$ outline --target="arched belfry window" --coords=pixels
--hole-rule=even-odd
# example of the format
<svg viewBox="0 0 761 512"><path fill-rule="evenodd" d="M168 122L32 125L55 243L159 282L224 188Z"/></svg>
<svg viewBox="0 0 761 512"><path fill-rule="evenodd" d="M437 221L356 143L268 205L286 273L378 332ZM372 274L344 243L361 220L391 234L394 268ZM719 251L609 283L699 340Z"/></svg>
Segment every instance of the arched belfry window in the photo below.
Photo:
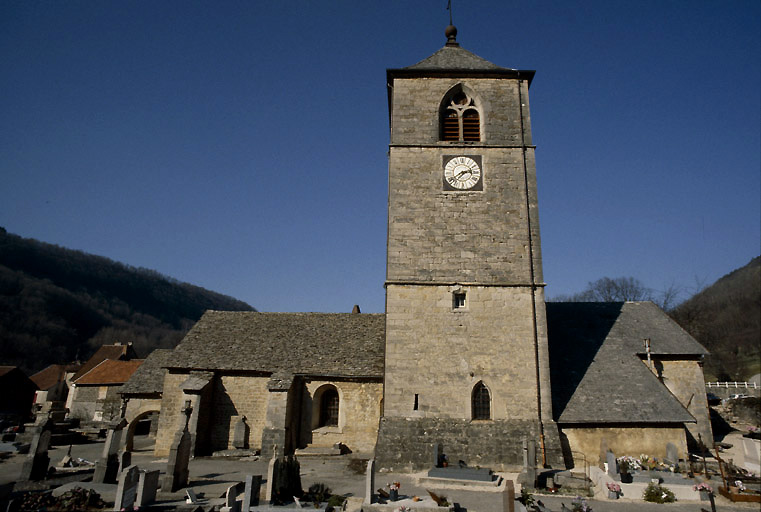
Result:
<svg viewBox="0 0 761 512"><path fill-rule="evenodd" d="M330 426L338 426L339 410L339 396L337 390L331 387L323 392L320 399L319 427Z"/></svg>
<svg viewBox="0 0 761 512"><path fill-rule="evenodd" d="M472 420L486 420L491 419L490 412L490 394L488 389L482 382L478 382L474 387L472 393Z"/></svg>
<svg viewBox="0 0 761 512"><path fill-rule="evenodd" d="M480 115L478 107L475 100L461 86L457 86L449 92L449 93L444 99L441 110L441 140L446 141L481 141L480 128Z"/></svg>

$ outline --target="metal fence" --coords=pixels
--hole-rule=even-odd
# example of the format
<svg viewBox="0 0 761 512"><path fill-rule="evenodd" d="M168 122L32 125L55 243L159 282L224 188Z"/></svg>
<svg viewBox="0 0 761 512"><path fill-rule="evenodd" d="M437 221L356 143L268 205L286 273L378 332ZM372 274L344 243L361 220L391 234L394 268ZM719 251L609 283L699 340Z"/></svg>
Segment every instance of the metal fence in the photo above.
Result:
<svg viewBox="0 0 761 512"><path fill-rule="evenodd" d="M707 388L720 388L751 389L759 389L759 386L754 382L707 382L706 385Z"/></svg>

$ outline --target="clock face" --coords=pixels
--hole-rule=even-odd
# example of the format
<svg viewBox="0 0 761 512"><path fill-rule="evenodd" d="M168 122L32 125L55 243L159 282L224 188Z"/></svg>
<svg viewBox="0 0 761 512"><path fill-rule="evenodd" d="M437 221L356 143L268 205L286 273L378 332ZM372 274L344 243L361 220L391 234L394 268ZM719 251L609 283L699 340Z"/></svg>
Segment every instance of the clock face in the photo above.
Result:
<svg viewBox="0 0 761 512"><path fill-rule="evenodd" d="M478 162L471 157L467 156L457 156L445 161L444 168L444 178L445 184L454 189L461 190L466 190L473 189L481 181L481 168Z"/></svg>

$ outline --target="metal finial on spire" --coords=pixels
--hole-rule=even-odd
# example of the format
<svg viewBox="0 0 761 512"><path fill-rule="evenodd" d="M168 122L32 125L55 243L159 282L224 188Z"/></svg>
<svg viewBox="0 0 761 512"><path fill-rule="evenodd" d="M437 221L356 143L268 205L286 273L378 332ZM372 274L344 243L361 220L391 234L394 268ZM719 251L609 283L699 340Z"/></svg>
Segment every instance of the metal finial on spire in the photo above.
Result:
<svg viewBox="0 0 761 512"><path fill-rule="evenodd" d="M450 23L445 30L445 34L447 38L446 46L451 47L455 47L459 46L456 40L457 30L452 21L452 17L451 0L448 0L447 9L449 12Z"/></svg>

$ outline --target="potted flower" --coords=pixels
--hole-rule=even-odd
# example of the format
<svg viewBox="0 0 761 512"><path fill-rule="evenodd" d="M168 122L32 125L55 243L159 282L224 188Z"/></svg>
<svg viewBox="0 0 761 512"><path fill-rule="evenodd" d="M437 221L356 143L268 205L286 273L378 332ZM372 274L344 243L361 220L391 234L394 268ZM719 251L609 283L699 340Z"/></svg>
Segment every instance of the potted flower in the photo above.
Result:
<svg viewBox="0 0 761 512"><path fill-rule="evenodd" d="M398 499L398 491L401 486L400 482L395 482L388 484L389 490L390 500L393 501L397 501Z"/></svg>
<svg viewBox="0 0 761 512"><path fill-rule="evenodd" d="M614 482L608 482L606 484L608 491L608 499L617 499L621 493L621 489L620 485Z"/></svg>
<svg viewBox="0 0 761 512"><path fill-rule="evenodd" d="M622 483L633 483L633 477L630 473L630 463L625 459L620 461L619 465L620 477Z"/></svg>
<svg viewBox="0 0 761 512"><path fill-rule="evenodd" d="M712 494L712 489L709 485L704 482L693 485L693 490L699 492L701 501L709 501L709 495Z"/></svg>

